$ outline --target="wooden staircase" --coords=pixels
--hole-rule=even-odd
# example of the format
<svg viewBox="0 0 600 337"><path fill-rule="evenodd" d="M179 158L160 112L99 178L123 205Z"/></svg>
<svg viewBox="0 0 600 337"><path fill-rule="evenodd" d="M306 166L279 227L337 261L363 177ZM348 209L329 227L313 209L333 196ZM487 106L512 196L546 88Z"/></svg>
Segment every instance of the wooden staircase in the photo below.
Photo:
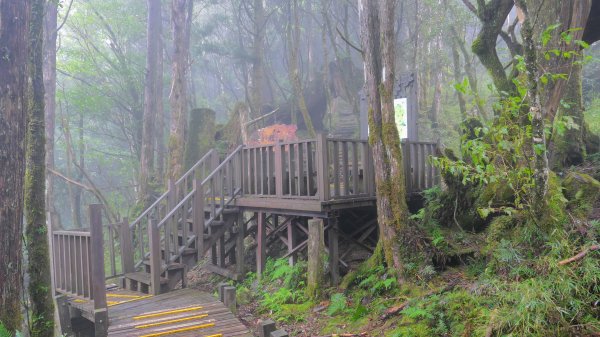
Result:
<svg viewBox="0 0 600 337"><path fill-rule="evenodd" d="M170 181L168 191L161 196L125 229L121 231L120 241L123 266L123 288L130 290L153 294L165 293L179 286L186 287L186 273L210 252L210 259L205 266L210 270L232 278L238 278L243 270L242 262L236 265L237 274L226 268L226 259L231 265L238 261L243 262L243 253L236 247L243 247L244 225L241 213L233 204L235 199L241 192L241 145L219 163L216 151L211 150L177 181Z"/></svg>

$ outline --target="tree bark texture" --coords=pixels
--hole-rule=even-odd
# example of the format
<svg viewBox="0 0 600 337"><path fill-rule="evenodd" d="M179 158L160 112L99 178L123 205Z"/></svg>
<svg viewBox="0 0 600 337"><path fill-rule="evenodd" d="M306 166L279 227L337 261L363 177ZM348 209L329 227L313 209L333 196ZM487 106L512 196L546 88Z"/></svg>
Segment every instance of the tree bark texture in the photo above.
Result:
<svg viewBox="0 0 600 337"><path fill-rule="evenodd" d="M547 113L541 103L538 70L538 60L535 46L533 30L533 19L528 11L528 7L523 0L518 0L517 4L521 10L525 18L521 32L523 39L525 64L527 73L527 98L532 127L532 138L531 142L535 158L534 167L534 180L535 184L533 194L533 204L531 209L538 214L534 214L534 219L542 219L545 212L544 201L547 189L548 177L549 172L546 148L546 139L544 129L544 115Z"/></svg>
<svg viewBox="0 0 600 337"><path fill-rule="evenodd" d="M21 327L21 308L20 304L22 283L21 278L23 202L23 184L25 169L25 144L27 113L27 102L26 98L28 65L28 37L30 13L30 0L15 1L11 0L0 0L0 230L0 320L11 333Z"/></svg>
<svg viewBox="0 0 600 337"><path fill-rule="evenodd" d="M169 150L169 165L168 178L177 179L183 174L185 137L186 137L187 115L187 76L189 68L189 42L185 40L189 38L186 27L188 20L188 0L172 0L171 17L173 32L174 50L172 58L172 84L170 97L171 113L171 122L168 146Z"/></svg>
<svg viewBox="0 0 600 337"><path fill-rule="evenodd" d="M30 86L28 112L27 143L25 186L25 204L26 234L29 282L28 287L31 313L30 332L31 337L52 337L54 333L54 309L52 295L48 235L45 207L45 134L43 61L44 55L43 47L44 37L43 32L45 8L45 0L32 0L31 5L30 46L30 62L29 66Z"/></svg>
<svg viewBox="0 0 600 337"><path fill-rule="evenodd" d="M581 61L581 57L565 58L561 56L553 56L546 60L543 54L544 50L557 49L563 51L574 51L582 53L579 46L574 43L567 44L561 41L560 34L569 30L574 40L581 40L590 12L592 4L592 0L525 0L529 12L529 16L537 18L535 24L532 28L534 42L536 43L538 69L551 74L564 74L567 78L550 81L540 89L540 102L543 108L545 119L551 123L555 121L555 117L571 117L580 128L567 129L564 134L558 134L555 129L549 142L551 167L559 169L563 167L580 164L584 159L586 154L585 142L588 134L583 115L582 88L582 77L581 66L575 63ZM559 27L552 32L552 38L545 47L539 45L542 32L552 25L559 23Z"/></svg>
<svg viewBox="0 0 600 337"><path fill-rule="evenodd" d="M161 12L161 4L160 0L147 0L148 11L147 24L147 47L146 70L144 98L143 123L140 166L139 191L139 200L143 202L144 206L148 206L150 202L149 197L149 181L154 174L154 164L155 124L158 115L157 110L158 106L157 91L156 89L158 77L158 59L161 55L159 53L160 30L158 26L162 25Z"/></svg>
<svg viewBox="0 0 600 337"><path fill-rule="evenodd" d="M394 15L394 0L375 1L359 0L360 27L364 61L370 135L369 142L373 150L377 195L377 206L380 235L379 241L387 267L398 275L399 282L403 280L405 264L410 254L415 255L419 254L412 243L411 227L408 222L408 211L405 198L405 185L400 139L394 119L393 86L395 80L394 67L395 54Z"/></svg>
<svg viewBox="0 0 600 337"><path fill-rule="evenodd" d="M253 48L252 77L250 83L250 92L249 105L252 112L251 119L260 116L262 112L263 100L263 91L262 89L265 76L264 63L265 36L266 26L265 10L263 0L254 0L254 21Z"/></svg>
<svg viewBox="0 0 600 337"><path fill-rule="evenodd" d="M289 38L290 54L290 61L289 70L290 80L292 84L294 94L300 111L303 117L304 122L310 137L315 137L316 135L315 129L305 101L300 74L299 63L300 37L299 15L298 0L292 0L292 10L293 30Z"/></svg>
<svg viewBox="0 0 600 337"><path fill-rule="evenodd" d="M45 135L46 141L45 146L46 158L45 160L47 168L54 169L54 154L55 112L56 110L56 57L57 25L57 5L51 0L46 3L46 13L44 19L44 58L43 71L45 99L44 103L45 109ZM50 214L50 222L51 226L59 226L53 222L53 215L57 213L54 204L54 178L52 174L47 172L46 177L46 212Z"/></svg>
<svg viewBox="0 0 600 337"><path fill-rule="evenodd" d="M496 46L498 37L502 29L504 23L514 4L514 0L492 0L488 2L482 1L478 1L479 5L477 11L477 15L482 23L482 27L472 45L472 52L476 54L491 76L494 84L499 92L504 92L509 94L515 90L514 85L508 77L498 56Z"/></svg>

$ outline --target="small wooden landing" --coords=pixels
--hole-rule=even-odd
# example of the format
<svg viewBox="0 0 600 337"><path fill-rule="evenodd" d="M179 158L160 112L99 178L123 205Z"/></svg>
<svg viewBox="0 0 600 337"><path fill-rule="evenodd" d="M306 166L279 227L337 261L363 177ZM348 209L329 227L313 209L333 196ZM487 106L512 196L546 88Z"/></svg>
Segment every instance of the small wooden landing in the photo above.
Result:
<svg viewBox="0 0 600 337"><path fill-rule="evenodd" d="M224 305L211 295L200 291L189 289L181 289L161 295L146 297L148 295L137 294L143 298L109 306L109 325L108 336L131 336L142 337L175 336L179 337L186 336L252 336L247 329ZM121 300L116 297L110 296L106 299Z"/></svg>
<svg viewBox="0 0 600 337"><path fill-rule="evenodd" d="M108 337L157 337L161 336L176 337L190 336L207 337L252 336L246 327L219 301L210 294L192 289L175 290L165 294L155 296L119 289L107 291L107 297L109 321ZM71 306L82 310L83 316L87 310L91 309L91 304L82 300L71 299Z"/></svg>

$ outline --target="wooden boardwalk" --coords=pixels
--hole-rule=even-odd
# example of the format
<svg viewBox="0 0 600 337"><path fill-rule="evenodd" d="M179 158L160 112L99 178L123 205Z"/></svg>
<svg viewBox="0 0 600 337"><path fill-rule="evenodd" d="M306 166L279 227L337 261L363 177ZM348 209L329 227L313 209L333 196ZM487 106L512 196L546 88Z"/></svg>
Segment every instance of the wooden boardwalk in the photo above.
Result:
<svg viewBox="0 0 600 337"><path fill-rule="evenodd" d="M253 336L246 327L219 301L210 294L191 289L182 289L156 296L119 289L107 292L108 311L109 321L108 336L130 337L187 336L221 337L236 336ZM83 315L91 310L91 304L84 300L71 300L72 307L81 309Z"/></svg>
<svg viewBox="0 0 600 337"><path fill-rule="evenodd" d="M256 271L259 276L264 270L269 246L278 240L288 247L286 257L292 265L309 244L308 218L323 219L332 283L338 283L340 268L348 270L352 252L358 249L372 254L377 239L375 178L372 151L366 140L328 138L321 134L314 139L252 146L240 145L222 160L216 150L210 150L179 179L169 179L167 191L134 220L122 219L112 224L104 222L102 205L90 205L90 229L52 231L53 280L61 321L67 324L82 317L93 323L96 336L132 336L155 337L176 334L180 336L248 336L248 331L224 306L209 295L191 290L173 290L180 287L185 288L187 271L208 256L207 270L238 281L246 274L244 239L252 235L256 241ZM416 195L439 183L439 174L429 159L436 151L436 143L404 141L403 148L407 195ZM128 291L106 292L106 281L118 283Z"/></svg>

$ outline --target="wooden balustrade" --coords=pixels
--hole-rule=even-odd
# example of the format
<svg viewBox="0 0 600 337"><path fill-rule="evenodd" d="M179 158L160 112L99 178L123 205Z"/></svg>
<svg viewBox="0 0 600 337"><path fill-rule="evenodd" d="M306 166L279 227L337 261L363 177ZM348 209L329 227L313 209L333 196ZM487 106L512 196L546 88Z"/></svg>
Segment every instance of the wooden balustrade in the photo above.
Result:
<svg viewBox="0 0 600 337"><path fill-rule="evenodd" d="M437 148L437 144L432 142L422 142L402 141L403 160L405 173L407 194L420 193L439 184L440 180L439 171L433 165L430 158L436 155Z"/></svg>
<svg viewBox="0 0 600 337"><path fill-rule="evenodd" d="M53 231L52 235L55 290L59 293L83 299L94 301L94 309L106 308L105 274L102 220L102 205L90 205L90 231Z"/></svg>
<svg viewBox="0 0 600 337"><path fill-rule="evenodd" d="M291 142L278 142L274 144L244 147L242 151L242 161L243 195L249 197L271 197L295 199L316 199L324 202L336 200L375 196L375 183L372 151L367 140L326 138L323 134L314 139ZM439 174L428 159L435 154L437 144L430 142L410 142L405 139L402 143L406 179L407 193L417 193L432 187L439 182Z"/></svg>

